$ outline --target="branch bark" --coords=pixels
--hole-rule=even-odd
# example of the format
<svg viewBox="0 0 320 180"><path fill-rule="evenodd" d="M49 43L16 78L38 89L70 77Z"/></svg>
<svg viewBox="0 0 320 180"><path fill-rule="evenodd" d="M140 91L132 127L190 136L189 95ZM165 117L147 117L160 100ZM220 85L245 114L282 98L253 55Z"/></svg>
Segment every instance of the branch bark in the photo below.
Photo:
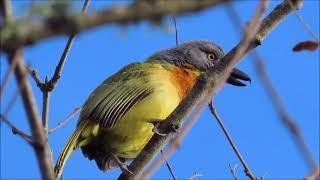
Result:
<svg viewBox="0 0 320 180"><path fill-rule="evenodd" d="M179 128L183 120L197 103L198 104L203 98L207 97L210 92L214 92L221 87L220 81L224 82L229 75L230 71L244 54L239 55L238 59L234 58L238 50L242 45L241 41L237 46L230 51L219 63L218 65L210 69L199 77L194 87L184 100L179 105L159 127L159 131L168 135L164 137L155 134L141 152L129 166L129 170L135 174L135 176L122 173L119 177L119 179L133 179L139 177L145 168L172 135L177 128ZM255 33L255 39L251 41L248 47L245 51L246 53L261 44L267 35L289 14L295 10L295 9L290 6L287 1L285 1L277 6L263 21L257 33ZM303 0L293 0L292 3L295 8L298 9L302 6Z"/></svg>
<svg viewBox="0 0 320 180"><path fill-rule="evenodd" d="M122 24L131 22L136 23L142 20L158 21L165 16L170 15L176 15L186 13L199 11L225 2L228 0L204 0L200 1L196 0L188 0L187 3L183 0L156 0L151 2L149 1L142 0L127 6L118 6L95 12L93 12L88 15L72 14L74 15L55 17L51 17L39 22L34 22L29 19L18 19L12 23L15 25L2 27L0 31L2 38L1 36L0 43L1 51L5 51L19 47L30 45L53 36L68 34L74 34L105 24L114 24L112 23Z"/></svg>
<svg viewBox="0 0 320 180"><path fill-rule="evenodd" d="M41 123L41 120L39 112L37 108L31 86L27 78L28 74L24 61L23 56L23 49L18 49L14 51L8 52L8 60L10 65L13 61L17 61L15 70L15 74L18 84L24 107L28 117L29 124L31 128L32 134L33 145L39 165L41 174L43 179L49 180L53 180L55 176L54 177L53 165L51 159L51 153L50 148L47 142L45 132Z"/></svg>
<svg viewBox="0 0 320 180"><path fill-rule="evenodd" d="M254 50L250 54L252 59L255 66L256 71L263 84L264 88L270 97L275 109L279 115L281 123L287 128L292 136L295 143L302 154L306 163L309 167L310 170L313 170L317 164L312 155L304 140L303 136L298 125L292 117L288 112L286 107L280 97L280 96L274 87L272 81L268 75L264 63L263 65L263 60L258 51ZM227 6L230 19L233 23L236 28L242 27L241 18L232 6L232 4ZM297 15L300 15L295 11L293 12ZM292 6L289 0L289 6Z"/></svg>

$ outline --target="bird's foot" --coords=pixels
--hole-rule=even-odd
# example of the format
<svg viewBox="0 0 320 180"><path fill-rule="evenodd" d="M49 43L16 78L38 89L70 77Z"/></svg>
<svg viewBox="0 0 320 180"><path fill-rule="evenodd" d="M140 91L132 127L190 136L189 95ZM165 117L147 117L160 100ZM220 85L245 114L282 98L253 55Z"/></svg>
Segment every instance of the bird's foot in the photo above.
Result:
<svg viewBox="0 0 320 180"><path fill-rule="evenodd" d="M148 121L148 122L153 124L154 126L152 130L152 132L160 136L166 136L166 134L164 133L159 132L159 128L161 121L164 121L161 119L152 119Z"/></svg>
<svg viewBox="0 0 320 180"><path fill-rule="evenodd" d="M112 154L112 155L114 159L114 161L115 159L122 172L126 173L124 174L129 174L134 175L134 173L129 170L126 164L121 161L115 154Z"/></svg>

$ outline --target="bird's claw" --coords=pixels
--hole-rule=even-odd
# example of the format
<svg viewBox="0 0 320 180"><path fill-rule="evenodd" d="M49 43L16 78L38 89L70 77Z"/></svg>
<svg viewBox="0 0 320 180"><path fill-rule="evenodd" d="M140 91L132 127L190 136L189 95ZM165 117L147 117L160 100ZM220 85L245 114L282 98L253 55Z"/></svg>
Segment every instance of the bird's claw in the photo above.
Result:
<svg viewBox="0 0 320 180"><path fill-rule="evenodd" d="M152 130L152 132L160 136L164 136L163 137L167 135L164 133L160 133L159 131L159 127L160 123L159 122L155 124Z"/></svg>
<svg viewBox="0 0 320 180"><path fill-rule="evenodd" d="M164 133L159 132L159 126L161 121L162 121L164 120L156 119L152 119L148 121L150 123L154 125L153 129L152 130L153 133L158 135L161 136L166 136L166 134Z"/></svg>
<svg viewBox="0 0 320 180"><path fill-rule="evenodd" d="M124 174L129 174L133 175L135 174L131 171L129 169L126 164L120 161L120 160L116 155L112 154L113 157L116 161L118 165L122 172L126 173Z"/></svg>

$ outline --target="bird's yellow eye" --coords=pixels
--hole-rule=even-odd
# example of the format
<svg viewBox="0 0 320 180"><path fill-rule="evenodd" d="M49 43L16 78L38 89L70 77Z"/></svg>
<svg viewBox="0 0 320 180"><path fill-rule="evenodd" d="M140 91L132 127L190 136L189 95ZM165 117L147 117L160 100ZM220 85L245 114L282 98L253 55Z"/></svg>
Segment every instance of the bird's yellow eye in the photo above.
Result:
<svg viewBox="0 0 320 180"><path fill-rule="evenodd" d="M215 55L210 53L207 55L207 56L209 60L214 60L215 59Z"/></svg>

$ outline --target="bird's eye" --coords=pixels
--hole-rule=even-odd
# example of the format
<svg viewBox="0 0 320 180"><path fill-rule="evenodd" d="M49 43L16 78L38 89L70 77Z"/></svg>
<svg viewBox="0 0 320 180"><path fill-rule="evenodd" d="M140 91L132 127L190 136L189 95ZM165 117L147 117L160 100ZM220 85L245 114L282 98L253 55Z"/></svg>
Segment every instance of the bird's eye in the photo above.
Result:
<svg viewBox="0 0 320 180"><path fill-rule="evenodd" d="M210 53L207 55L207 58L210 60L214 60L215 59L215 55Z"/></svg>

